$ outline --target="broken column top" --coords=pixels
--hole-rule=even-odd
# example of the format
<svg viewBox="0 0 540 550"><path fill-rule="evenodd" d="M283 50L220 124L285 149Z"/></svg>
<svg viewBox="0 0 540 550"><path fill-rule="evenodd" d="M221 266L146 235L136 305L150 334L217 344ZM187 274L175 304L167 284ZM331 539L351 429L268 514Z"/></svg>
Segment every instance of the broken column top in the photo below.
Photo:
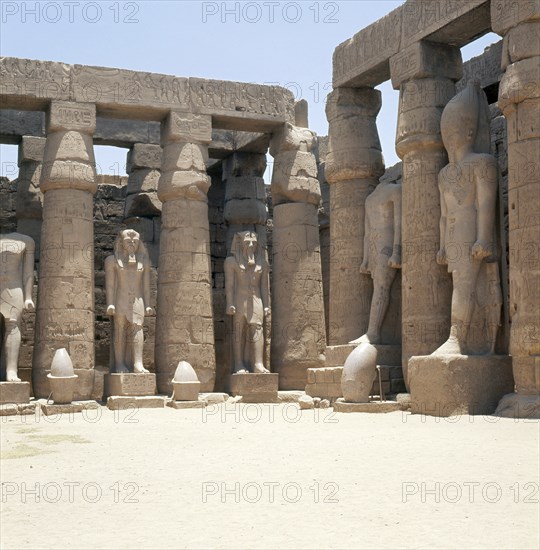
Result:
<svg viewBox="0 0 540 550"><path fill-rule="evenodd" d="M112 68L67 64L59 62L34 60L11 57L0 57L0 73L2 77L0 88L0 107L8 109L45 110L51 100L95 103L98 115L119 118L160 121L172 110L195 114L212 116L213 126L217 128L265 132L271 131L285 122L295 123L294 94L283 87L257 84L184 77Z"/></svg>

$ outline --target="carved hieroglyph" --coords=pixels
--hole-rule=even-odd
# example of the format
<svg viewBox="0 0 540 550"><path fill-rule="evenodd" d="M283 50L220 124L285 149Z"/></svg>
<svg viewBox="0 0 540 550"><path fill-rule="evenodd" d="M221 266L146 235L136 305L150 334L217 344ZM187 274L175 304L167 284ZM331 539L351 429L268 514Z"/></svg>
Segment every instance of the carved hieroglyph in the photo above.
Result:
<svg viewBox="0 0 540 550"><path fill-rule="evenodd" d="M105 264L107 306L107 315L111 316L113 321L113 331L112 344L114 357L111 363L111 373L125 373L130 372L141 373L148 372L143 365L143 346L144 338L143 331L144 315L154 315L154 311L150 304L150 263L144 243L140 239L140 234L133 230L129 229L121 231L116 240L114 254L106 257Z"/></svg>
<svg viewBox="0 0 540 550"><path fill-rule="evenodd" d="M436 261L442 265L447 265L453 281L450 337L433 355L494 353L495 343L501 315L502 298L497 259L497 248L495 236L496 203L498 194L498 165L496 159L490 154L489 109L486 96L475 81L454 97L444 109L441 121L442 138L449 157L449 164L442 169L439 175L439 186L441 197L440 245Z"/></svg>
<svg viewBox="0 0 540 550"><path fill-rule="evenodd" d="M459 48L426 42L418 42L400 52L390 59L390 65L393 87L400 90L400 100L396 144L397 153L403 161L402 202L402 365L406 384L408 363L411 356L429 355L443 343L448 334L449 326L448 320L451 300L451 278L444 268L436 263L436 255L439 244L440 197L437 186L439 172L448 162L441 135L440 122L443 109L455 94L455 82L462 77L462 62Z"/></svg>
<svg viewBox="0 0 540 550"><path fill-rule="evenodd" d="M48 397L49 385L46 375L49 370L55 351L60 348L66 348L74 364L75 372L78 376L76 399L87 399L91 397L94 380L94 261L93 197L97 187L92 137L95 129L96 112L95 105L53 101L50 105L48 116L48 130L40 183L43 194L43 218L41 238L39 276L39 291L36 316L36 338L33 363L33 390L36 397Z"/></svg>
<svg viewBox="0 0 540 550"><path fill-rule="evenodd" d="M0 234L0 320L2 325L1 346L1 363L2 379L8 382L20 382L18 375L18 361L21 342L21 334L20 329L23 310L34 310L32 292L34 273L34 257L35 245L33 239L20 233Z"/></svg>
<svg viewBox="0 0 540 550"><path fill-rule="evenodd" d="M365 218L364 257L360 269L361 273L370 274L373 281L373 291L368 328L365 334L350 343L357 343L366 342L374 344L381 344L381 332L383 321L389 305L391 288L397 274L397 270L401 268L401 185L382 181L367 198L365 208Z"/></svg>
<svg viewBox="0 0 540 550"><path fill-rule="evenodd" d="M215 357L211 284L210 241L207 196L210 180L206 172L206 162L208 158L208 145L211 140L211 117L172 111L162 125L163 162L158 188L158 197L163 203L162 208L159 263L155 355L157 383L159 393L171 394L173 375L180 359L187 361L193 366L201 383L201 391L213 391L215 376Z"/></svg>
<svg viewBox="0 0 540 550"><path fill-rule="evenodd" d="M329 141L324 173L330 186L330 235L331 239L329 307L329 341L331 345L344 344L364 333L368 326L372 284L370 276L359 273L363 258L365 211L365 204L367 197L375 187L384 172L384 165L376 123L376 117L381 107L381 95L379 91L369 88L338 88L329 95L326 110L329 126Z"/></svg>
<svg viewBox="0 0 540 550"><path fill-rule="evenodd" d="M270 310L269 281L269 270L264 249L258 243L257 234L251 231L237 232L233 240L231 248L231 255L226 259L224 264L227 305L226 314L233 316L233 330L232 335L233 341L234 373L244 373L248 372L261 373L270 372L265 368L263 359L264 343L263 323Z"/></svg>

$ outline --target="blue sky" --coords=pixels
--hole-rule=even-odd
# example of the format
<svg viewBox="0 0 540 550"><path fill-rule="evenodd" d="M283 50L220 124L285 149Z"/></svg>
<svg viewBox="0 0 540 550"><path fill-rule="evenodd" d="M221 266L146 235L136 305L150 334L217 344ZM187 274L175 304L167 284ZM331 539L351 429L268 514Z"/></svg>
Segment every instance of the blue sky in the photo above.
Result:
<svg viewBox="0 0 540 550"><path fill-rule="evenodd" d="M32 1L18 2L1 0L0 55L124 68L176 75L264 83L276 83L289 88L299 97L309 101L311 129L322 135L328 133L324 108L325 97L331 89L332 55L335 46L404 2L395 0L301 1L227 1L105 1L101 2L71 1ZM378 126L387 167L398 161L394 147L398 94L386 83L379 87L383 94L383 107L378 118ZM96 147L96 159L102 173L124 173L126 150L109 147ZM1 174L13 177L16 172L17 147L2 145L0 149ZM500 39L491 33L462 49L463 60L480 54L486 46Z"/></svg>

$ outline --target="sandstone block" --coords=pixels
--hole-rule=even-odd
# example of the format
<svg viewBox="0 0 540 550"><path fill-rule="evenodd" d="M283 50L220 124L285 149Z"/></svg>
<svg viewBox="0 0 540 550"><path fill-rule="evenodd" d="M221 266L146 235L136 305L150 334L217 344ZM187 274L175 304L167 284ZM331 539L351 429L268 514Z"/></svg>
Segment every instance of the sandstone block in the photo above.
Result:
<svg viewBox="0 0 540 550"><path fill-rule="evenodd" d="M164 408L167 400L165 397L161 396L116 396L110 396L107 400L107 407L112 410L124 410L128 409L130 410L142 408Z"/></svg>
<svg viewBox="0 0 540 550"><path fill-rule="evenodd" d="M180 401L172 400L167 402L167 407L175 409L189 409L204 408L207 406L207 402L202 400L190 401Z"/></svg>
<svg viewBox="0 0 540 550"><path fill-rule="evenodd" d="M411 399L411 413L444 417L467 414L493 414L502 396L513 391L514 383L512 372L512 362L510 356L482 356L445 355L441 356L418 356L410 358L408 371Z"/></svg>
<svg viewBox="0 0 540 550"><path fill-rule="evenodd" d="M386 413L400 411L402 406L398 402L392 401L357 403L348 402L341 398L335 401L333 405L334 412L355 413Z"/></svg>
<svg viewBox="0 0 540 550"><path fill-rule="evenodd" d="M95 401L89 400L87 401L75 401L69 404L60 404L42 403L40 404L41 410L45 416L63 415L67 415L76 413L80 413L86 410L94 410L100 408L100 405Z"/></svg>
<svg viewBox="0 0 540 550"><path fill-rule="evenodd" d="M30 399L30 386L29 382L0 382L0 404L22 404L29 403Z"/></svg>
<svg viewBox="0 0 540 550"><path fill-rule="evenodd" d="M236 396L242 396L242 401L248 403L278 402L278 383L279 375L276 373L250 373L246 374L240 373L231 375L230 381L231 395Z"/></svg>
<svg viewBox="0 0 540 550"><path fill-rule="evenodd" d="M34 415L39 406L38 402L33 402L31 403L10 403L0 404L0 416L30 415Z"/></svg>
<svg viewBox="0 0 540 550"><path fill-rule="evenodd" d="M105 396L153 396L156 392L156 375L152 373L116 373L105 375Z"/></svg>
<svg viewBox="0 0 540 550"><path fill-rule="evenodd" d="M151 144L135 143L129 152L127 158L127 165L126 170L129 174L133 169L148 168L159 170L161 168L162 156L162 150L161 146Z"/></svg>

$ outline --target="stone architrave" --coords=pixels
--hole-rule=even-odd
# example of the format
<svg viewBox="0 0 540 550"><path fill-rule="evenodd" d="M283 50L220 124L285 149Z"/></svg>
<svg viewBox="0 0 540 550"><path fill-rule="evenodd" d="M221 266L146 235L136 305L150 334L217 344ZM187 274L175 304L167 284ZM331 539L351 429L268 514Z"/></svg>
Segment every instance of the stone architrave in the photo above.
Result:
<svg viewBox="0 0 540 550"><path fill-rule="evenodd" d="M162 202L157 308L155 354L156 371L158 392L170 395L172 391L172 379L179 360L185 360L192 365L201 384L201 392L213 391L215 376L215 359L211 280L210 245L207 194L211 180L205 172L212 127L211 116L172 111L162 125L162 139L163 151L162 170L158 187L158 197Z"/></svg>
<svg viewBox="0 0 540 550"><path fill-rule="evenodd" d="M516 393L507 395L501 402L497 413L503 416L527 418L540 418L540 257L539 253L540 231L538 168L540 164L540 76L540 6L538 2L527 0L516 2L508 0L492 0L491 5L491 19L493 31L504 37L502 65L505 72L500 83L498 105L507 119L508 161L509 244L510 313L511 321L510 348Z"/></svg>
<svg viewBox="0 0 540 550"><path fill-rule="evenodd" d="M331 240L330 261L329 318L329 345L345 344L367 331L368 326L372 287L371 278L360 270L364 254L365 205L367 197L377 184L384 171L384 163L376 123L376 117L381 107L381 93L371 88L337 88L328 97L326 112L329 124L329 140L325 166L325 177L330 186L330 236Z"/></svg>
<svg viewBox="0 0 540 550"><path fill-rule="evenodd" d="M32 297L32 292L34 276L35 246L33 239L29 236L18 233L0 234L0 324L2 328L0 365L3 379L7 382L22 382L18 375L18 362L21 343L21 326L23 310L34 310L34 303Z"/></svg>
<svg viewBox="0 0 540 550"><path fill-rule="evenodd" d="M17 232L31 236L34 240L38 251L41 232L43 195L39 186L44 151L46 139L41 137L23 136L19 145L19 152L18 156L19 172L17 180L16 212L17 222Z"/></svg>
<svg viewBox="0 0 540 550"><path fill-rule="evenodd" d="M130 228L120 232L115 242L114 253L105 259L105 276L107 307L106 313L112 318L112 344L111 373L148 373L143 364L143 345L144 341L143 328L145 315L153 315L154 311L150 304L150 263L145 245L140 239L140 234Z"/></svg>
<svg viewBox="0 0 540 550"><path fill-rule="evenodd" d="M268 369L264 365L264 333L263 329L264 317L270 313L269 268L265 251L258 243L257 234L252 231L243 231L236 233L231 246L231 255L226 258L224 266L226 297L226 314L231 316L233 320L232 340L234 368L233 373L269 373Z"/></svg>
<svg viewBox="0 0 540 550"><path fill-rule="evenodd" d="M160 146L151 144L135 143L128 154L127 161L128 182L124 217L127 218L141 216L151 217L160 215L162 206L157 194L162 158L162 150Z"/></svg>
<svg viewBox="0 0 540 550"><path fill-rule="evenodd" d="M358 344L364 342L380 345L382 325L390 302L392 284L396 278L397 270L401 268L401 219L402 215L401 202L402 191L401 184L386 182L381 182L368 197L365 204L365 231L363 252L364 256L359 272L370 274L373 281L373 294L367 331L363 336L349 343Z"/></svg>
<svg viewBox="0 0 540 550"><path fill-rule="evenodd" d="M324 366L324 352L326 343L318 221L317 211L320 200L320 187L317 178L317 165L313 150L316 145L316 135L306 128L286 124L272 138L270 153L275 158L272 178L273 220L272 305L272 333L271 354L272 370L279 373L280 388L284 390L305 389L308 368Z"/></svg>
<svg viewBox="0 0 540 550"><path fill-rule="evenodd" d="M47 376L56 349L66 348L73 362L78 381L74 399L90 399L94 381L94 254L93 197L97 189L95 163L92 139L96 121L96 109L94 104L52 101L47 114L47 136L40 185L43 195L43 221L42 225L39 273L39 292L36 316L36 338L33 362L33 389L35 397L48 397L49 388Z"/></svg>
<svg viewBox="0 0 540 550"><path fill-rule="evenodd" d="M402 198L402 363L406 384L408 359L414 355L426 355L432 353L448 336L451 295L451 279L446 270L436 262L436 255L439 245L440 198L438 188L438 173L448 162L441 136L440 123L442 112L448 102L455 94L455 84L462 76L462 62L459 48L422 41L414 44L400 52L389 60L393 87L400 90L399 115L396 142L397 153L403 161Z"/></svg>

